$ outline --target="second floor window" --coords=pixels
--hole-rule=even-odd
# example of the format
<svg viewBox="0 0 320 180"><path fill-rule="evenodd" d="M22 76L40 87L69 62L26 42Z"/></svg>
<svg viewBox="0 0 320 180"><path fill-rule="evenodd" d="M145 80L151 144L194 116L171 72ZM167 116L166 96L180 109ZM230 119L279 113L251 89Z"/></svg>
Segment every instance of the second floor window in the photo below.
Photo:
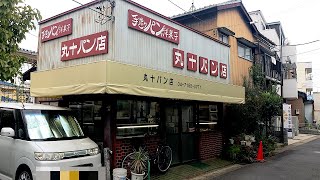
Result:
<svg viewBox="0 0 320 180"><path fill-rule="evenodd" d="M306 80L312 80L312 68L305 68L305 74Z"/></svg>
<svg viewBox="0 0 320 180"><path fill-rule="evenodd" d="M313 94L313 89L311 88L307 88L306 91L306 93L308 96Z"/></svg>
<svg viewBox="0 0 320 180"><path fill-rule="evenodd" d="M238 44L238 56L248 60L253 60L252 51L252 49L251 48L246 46L242 44Z"/></svg>
<svg viewBox="0 0 320 180"><path fill-rule="evenodd" d="M229 44L228 37L228 36L222 33L219 33L219 40L227 44Z"/></svg>

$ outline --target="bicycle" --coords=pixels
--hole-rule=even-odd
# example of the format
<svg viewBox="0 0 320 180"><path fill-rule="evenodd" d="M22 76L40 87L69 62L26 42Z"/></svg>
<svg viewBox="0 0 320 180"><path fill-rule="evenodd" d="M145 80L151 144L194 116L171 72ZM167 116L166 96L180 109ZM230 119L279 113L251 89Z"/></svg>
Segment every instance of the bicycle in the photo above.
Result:
<svg viewBox="0 0 320 180"><path fill-rule="evenodd" d="M157 165L158 170L162 173L165 173L170 167L172 160L172 151L170 147L165 145L158 145L155 155L150 157L151 156L147 156L146 158L148 161L148 165L147 164L144 168L145 176L144 174L144 178L145 180L148 176L150 172L150 165L149 163L151 162L154 164L152 165ZM123 166L121 167L130 171L131 169L132 161L134 160L134 156L135 152L132 152L123 158L121 166Z"/></svg>

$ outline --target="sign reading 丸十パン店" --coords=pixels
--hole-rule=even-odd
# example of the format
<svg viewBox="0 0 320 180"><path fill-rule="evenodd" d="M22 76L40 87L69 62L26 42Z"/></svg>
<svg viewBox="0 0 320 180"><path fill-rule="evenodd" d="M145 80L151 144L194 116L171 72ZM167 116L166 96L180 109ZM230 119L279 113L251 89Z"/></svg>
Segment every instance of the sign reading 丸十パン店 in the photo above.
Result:
<svg viewBox="0 0 320 180"><path fill-rule="evenodd" d="M179 30L172 27L150 18L146 16L131 10L128 10L128 25L129 27L137 30L151 35L177 44L179 44L180 34L179 35Z"/></svg>
<svg viewBox="0 0 320 180"><path fill-rule="evenodd" d="M210 75L211 76L218 77L219 71L220 69L220 78L225 79L227 79L228 75L228 65L223 63L219 63L218 61L214 60L209 60L208 58L200 56L199 55L199 59L197 54L187 53L187 58L186 62L187 66L187 70L195 72L199 71L200 73L205 75L209 73ZM173 67L181 69L184 69L185 63L185 53L184 51L179 49L173 48Z"/></svg>
<svg viewBox="0 0 320 180"><path fill-rule="evenodd" d="M41 38L41 42L43 42L47 41L61 37L72 34L72 18L65 20L43 28L41 28L41 35L40 33Z"/></svg>
<svg viewBox="0 0 320 180"><path fill-rule="evenodd" d="M74 59L86 57L95 55L104 54L108 53L108 32L106 31L102 31L104 32L97 33L82 37L62 42L61 45L61 61L71 60Z"/></svg>

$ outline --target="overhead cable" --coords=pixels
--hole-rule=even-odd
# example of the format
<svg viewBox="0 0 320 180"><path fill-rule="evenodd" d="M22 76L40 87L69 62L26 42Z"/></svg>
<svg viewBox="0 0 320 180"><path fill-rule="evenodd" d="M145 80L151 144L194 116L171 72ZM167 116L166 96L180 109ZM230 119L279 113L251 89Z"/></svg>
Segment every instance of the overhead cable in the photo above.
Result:
<svg viewBox="0 0 320 180"><path fill-rule="evenodd" d="M170 0L168 0L168 1L177 7L182 10L186 13L187 13L189 12L185 10L175 3ZM192 13L190 15L199 20L204 22L204 21L196 16Z"/></svg>
<svg viewBox="0 0 320 180"><path fill-rule="evenodd" d="M281 56L283 57L296 56L297 55L309 53L311 52L320 50L320 48L316 48L318 49L312 49L314 50L307 51L300 53L289 55L285 56Z"/></svg>

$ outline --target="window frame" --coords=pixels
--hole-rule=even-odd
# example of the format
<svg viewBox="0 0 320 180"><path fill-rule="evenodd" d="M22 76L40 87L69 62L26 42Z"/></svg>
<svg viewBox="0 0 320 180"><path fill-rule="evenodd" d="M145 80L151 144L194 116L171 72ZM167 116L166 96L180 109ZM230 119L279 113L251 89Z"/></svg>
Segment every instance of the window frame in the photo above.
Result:
<svg viewBox="0 0 320 180"><path fill-rule="evenodd" d="M161 132L159 132L160 128L160 102L156 100L140 99L119 99L117 100L116 101L115 122L116 130L116 138L119 139L129 138L136 137L141 137L145 135L145 134L152 135L157 135ZM119 112L118 105L121 101L123 102L127 102L128 104L129 110L126 110L130 113L127 118L127 116L117 116L122 114L120 113ZM154 117L151 117L151 110L153 106L153 103L157 104L159 113L156 108L156 106L154 110L155 112ZM145 106L143 110L146 112L140 112L138 106L144 104L146 107ZM133 132L125 132L129 130L128 129L136 129L141 131L140 133L138 130L136 134L133 130L131 131ZM130 123L126 123L120 122L118 121L131 121ZM138 121L143 119L147 122L138 122ZM137 114L140 114L143 113L143 117L138 116ZM149 119L154 120L150 122L149 123ZM142 131L147 131L143 134Z"/></svg>
<svg viewBox="0 0 320 180"><path fill-rule="evenodd" d="M219 40L227 44L229 44L229 36L221 32L218 32L218 36ZM226 39L226 42L223 40Z"/></svg>
<svg viewBox="0 0 320 180"><path fill-rule="evenodd" d="M238 43L238 57L240 57L247 60L252 61L253 61L253 49L239 42ZM248 54L247 56L247 50L250 50L250 58L247 58ZM243 53L245 54L240 54L240 52L239 48L242 48L243 49Z"/></svg>
<svg viewBox="0 0 320 180"><path fill-rule="evenodd" d="M219 104L213 103L200 103L198 106L198 119L197 126L200 132L213 131L215 131L219 125L221 123L219 123L221 116L220 118ZM214 115L215 120L211 119L213 116ZM205 112L205 114L202 113ZM201 112L202 111L204 112Z"/></svg>
<svg viewBox="0 0 320 180"><path fill-rule="evenodd" d="M15 132L15 134L13 138L16 138L17 136L17 120L16 111L15 109L5 108L0 108L0 132L3 127L2 126L2 115L3 111L8 111L12 112L13 116L13 127L9 127L12 128ZM25 130L25 125L24 128Z"/></svg>
<svg viewBox="0 0 320 180"><path fill-rule="evenodd" d="M312 73L312 68L305 68L305 80L310 81L308 80L313 80Z"/></svg>

